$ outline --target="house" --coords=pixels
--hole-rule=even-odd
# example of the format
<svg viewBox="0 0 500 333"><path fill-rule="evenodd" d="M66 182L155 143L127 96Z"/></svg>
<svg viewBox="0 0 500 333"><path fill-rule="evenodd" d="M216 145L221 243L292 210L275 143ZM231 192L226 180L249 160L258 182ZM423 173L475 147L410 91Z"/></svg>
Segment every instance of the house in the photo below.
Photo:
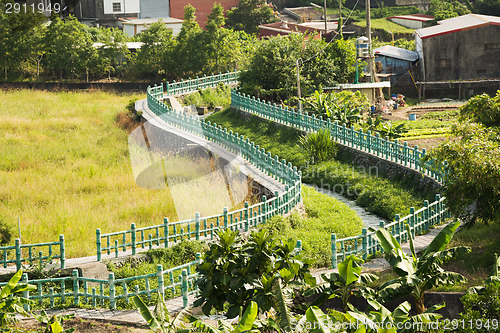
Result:
<svg viewBox="0 0 500 333"><path fill-rule="evenodd" d="M416 48L421 62L422 78L424 82L461 80L500 79L500 17L474 14L469 14L441 21L438 25L415 30Z"/></svg>
<svg viewBox="0 0 500 333"><path fill-rule="evenodd" d="M412 51L396 47L389 45L387 45L373 50L377 69L377 73L388 74L392 74L391 78L391 82L395 81L402 75L407 73L418 60L418 54L416 51Z"/></svg>
<svg viewBox="0 0 500 333"><path fill-rule="evenodd" d="M132 37L138 34L144 30L148 29L151 24L161 21L165 24L167 28L173 29L173 35L176 36L180 33L181 28L184 21L182 20L168 17L166 18L157 18L135 19L128 20L122 22L123 30L128 36Z"/></svg>
<svg viewBox="0 0 500 333"><path fill-rule="evenodd" d="M395 23L411 29L419 29L433 25L434 21L434 17L430 15L420 14L416 14L412 15L406 15L386 17L388 18L386 19Z"/></svg>
<svg viewBox="0 0 500 333"><path fill-rule="evenodd" d="M73 15L81 22L87 25L97 27L119 27L121 26L119 18L138 18L140 11L140 4L141 0L80 0L78 1L74 1L70 7L69 5L70 10L69 14Z"/></svg>
<svg viewBox="0 0 500 333"><path fill-rule="evenodd" d="M170 4L170 17L180 19L184 19L184 7L189 4L196 8L196 13L197 21L201 27L204 27L207 22L207 16L210 14L215 3L218 3L222 5L225 11L232 9L238 6L239 0L219 0L215 1L207 0L168 0Z"/></svg>

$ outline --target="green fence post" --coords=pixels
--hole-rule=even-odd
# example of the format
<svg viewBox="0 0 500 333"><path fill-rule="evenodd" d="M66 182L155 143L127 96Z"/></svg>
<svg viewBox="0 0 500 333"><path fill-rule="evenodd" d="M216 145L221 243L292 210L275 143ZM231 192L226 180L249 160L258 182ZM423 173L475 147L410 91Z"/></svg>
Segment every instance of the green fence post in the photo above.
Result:
<svg viewBox="0 0 500 333"><path fill-rule="evenodd" d="M163 300L164 298L164 281L163 272L163 268L161 264L157 265L158 283L158 290L160 293L162 297Z"/></svg>
<svg viewBox="0 0 500 333"><path fill-rule="evenodd" d="M136 225L137 224L133 223L131 225L131 235L132 251L132 255L135 255L136 253Z"/></svg>
<svg viewBox="0 0 500 333"><path fill-rule="evenodd" d="M97 261L101 261L101 231L98 227L98 229L96 229L96 236L97 254Z"/></svg>
<svg viewBox="0 0 500 333"><path fill-rule="evenodd" d="M332 268L337 268L337 255L336 238L336 234L331 234L331 241L332 259L331 257L332 264Z"/></svg>
<svg viewBox="0 0 500 333"><path fill-rule="evenodd" d="M244 223L245 227L245 231L246 233L249 229L249 203L246 201L245 200L244 206L245 210L244 213L244 217L245 221Z"/></svg>
<svg viewBox="0 0 500 333"><path fill-rule="evenodd" d="M414 231L415 225L415 209L414 207L410 207L410 227L411 235L410 235L413 239L415 236L415 229Z"/></svg>
<svg viewBox="0 0 500 333"><path fill-rule="evenodd" d="M266 210L267 212L266 205L267 198L264 194L262 197L262 223L264 224L266 221Z"/></svg>
<svg viewBox="0 0 500 333"><path fill-rule="evenodd" d="M73 287L73 291L74 305L77 306L79 305L79 281L78 270L76 269L75 268L72 272Z"/></svg>
<svg viewBox="0 0 500 333"><path fill-rule="evenodd" d="M25 284L28 284L28 277L27 273L23 273L22 277L21 282ZM24 310L28 312L30 311L30 307L29 303L24 303L23 306ZM23 290L23 297L27 299L29 299L29 290L25 290L24 292Z"/></svg>
<svg viewBox="0 0 500 333"><path fill-rule="evenodd" d="M363 259L366 260L367 258L367 249L368 245L367 236L367 230L368 229L364 228L362 230L362 243Z"/></svg>
<svg viewBox="0 0 500 333"><path fill-rule="evenodd" d="M435 199L437 203L436 206L436 210L435 208L437 219L436 224L440 224L442 221L442 204L440 201L441 197L440 194L436 194Z"/></svg>
<svg viewBox="0 0 500 333"><path fill-rule="evenodd" d="M183 302L183 308L186 308L188 305L188 277L187 270L183 269L182 271L181 290Z"/></svg>
<svg viewBox="0 0 500 333"><path fill-rule="evenodd" d="M427 231L429 230L429 202L428 200L424 200L424 209L425 207L424 214L424 230Z"/></svg>
<svg viewBox="0 0 500 333"><path fill-rule="evenodd" d="M395 214L395 223L396 221L395 227L395 231L396 235L395 237L397 241L401 244L402 242L401 235L401 231L402 233L400 226L400 216L399 214Z"/></svg>
<svg viewBox="0 0 500 333"><path fill-rule="evenodd" d="M111 272L110 274L109 272L109 277L108 281L109 285L110 301L110 306L112 310L116 309L115 290L115 277L113 272Z"/></svg>
<svg viewBox="0 0 500 333"><path fill-rule="evenodd" d="M61 234L59 239L60 241L60 266L62 269L65 268L65 239L63 234Z"/></svg>
<svg viewBox="0 0 500 333"><path fill-rule="evenodd" d="M200 214L201 213L197 212L195 214L195 239L198 240L199 240L200 236Z"/></svg>
<svg viewBox="0 0 500 333"><path fill-rule="evenodd" d="M16 260L16 270L19 271L22 267L22 257L21 246L21 242L19 238L16 238L15 241Z"/></svg>
<svg viewBox="0 0 500 333"><path fill-rule="evenodd" d="M166 216L164 219L164 240L165 248L168 248L169 236L168 219Z"/></svg>
<svg viewBox="0 0 500 333"><path fill-rule="evenodd" d="M224 207L223 212L223 217L224 229L227 229L228 225L228 208L226 207Z"/></svg>

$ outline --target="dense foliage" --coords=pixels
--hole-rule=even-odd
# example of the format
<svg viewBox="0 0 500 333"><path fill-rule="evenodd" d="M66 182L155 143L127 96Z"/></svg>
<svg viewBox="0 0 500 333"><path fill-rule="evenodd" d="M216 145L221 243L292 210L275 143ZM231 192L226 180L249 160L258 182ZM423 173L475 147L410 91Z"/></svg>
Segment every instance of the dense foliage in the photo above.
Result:
<svg viewBox="0 0 500 333"><path fill-rule="evenodd" d="M301 282L314 286L315 282L309 271L309 263L303 260L296 252L294 239L284 242L278 241L264 230L252 231L246 241L241 236L239 232L228 229L218 232L216 241L211 244L203 259L203 263L198 266L197 270L200 275L197 284L200 290L200 295L193 305L202 307L203 313L209 315L212 308L221 311L225 311L228 318L233 318L241 314L242 309L247 307L253 301L257 303L261 312L269 311L274 304L274 292L291 284ZM229 308L224 308L225 302L229 302Z"/></svg>
<svg viewBox="0 0 500 333"><path fill-rule="evenodd" d="M255 33L259 33L258 25L276 21L279 14L276 13L271 6L267 4L265 0L240 0L237 7L228 11L227 14L228 19L227 22L227 26L236 30L242 30L249 34Z"/></svg>
<svg viewBox="0 0 500 333"><path fill-rule="evenodd" d="M346 82L354 78L355 72L354 43L338 39L330 43L299 34L292 34L286 37L281 36L273 37L260 43L251 57L249 66L240 76L241 91L255 96L277 101L288 99L293 96L297 96L297 64L299 71L301 92L306 96L323 87L330 86L340 82Z"/></svg>
<svg viewBox="0 0 500 333"><path fill-rule="evenodd" d="M444 188L450 209L456 214L473 223L479 218L486 222L490 221L499 222L500 218L500 167L500 92L494 97L483 95L474 97L461 108L461 115L462 123L453 127L453 133L456 137L443 144L431 152L430 156L441 162L447 161L449 167L449 171Z"/></svg>
<svg viewBox="0 0 500 333"><path fill-rule="evenodd" d="M222 6L215 4L208 18L207 29L203 30L197 25L194 6L186 6L183 26L179 36L175 37L161 20L132 39L119 29L87 27L71 16L63 20L54 15L48 23L43 23L45 17L36 15L0 13L0 47L5 51L0 56L0 66L2 67L4 80L65 80L69 79L84 80L97 80L106 77L126 78L130 80L145 79L151 80L184 78L201 74L230 71L242 66L248 57L246 53L253 47L256 39L242 31L235 31L223 28L225 24ZM144 43L137 52L129 52L125 42L138 41ZM9 0L0 1L3 8L4 2Z"/></svg>

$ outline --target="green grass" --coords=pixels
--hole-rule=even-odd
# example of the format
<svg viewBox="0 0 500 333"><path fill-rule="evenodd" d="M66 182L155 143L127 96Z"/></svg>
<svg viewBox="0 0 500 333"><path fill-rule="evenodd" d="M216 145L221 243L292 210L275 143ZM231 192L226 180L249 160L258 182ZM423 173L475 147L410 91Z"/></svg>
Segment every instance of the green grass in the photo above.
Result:
<svg viewBox="0 0 500 333"><path fill-rule="evenodd" d="M390 21L384 18L381 18L377 19L372 19L371 22L371 26L372 30L374 29L378 29L387 31L392 33L411 34L414 32L414 29L407 28L405 27ZM366 20L361 20L363 21L354 22L355 24L364 28L366 28Z"/></svg>
<svg viewBox="0 0 500 333"><path fill-rule="evenodd" d="M298 167L306 165L307 157L303 149L298 146L298 139L302 134L296 130L285 126L281 126L253 115L249 117L243 116L231 109L227 109L222 112L216 113L207 117L207 120L217 124L241 135L247 137L261 148L264 148L274 156L276 155Z"/></svg>
<svg viewBox="0 0 500 333"><path fill-rule="evenodd" d="M207 119L222 126L244 135L257 144L264 148L272 154L289 161L303 171L303 181L330 188L346 196L357 200L358 205L364 207L371 212L388 219L394 218L394 214L407 214L411 206L420 207L425 199L432 199L432 195L413 189L414 183L404 183L386 179L376 175L376 170L370 170L350 164L348 160L341 162L333 160L316 165L306 167L306 162L308 158L303 150L297 144L298 140L302 134L297 130L283 126L278 126L272 122L253 116L248 119L231 109L221 112L208 117Z"/></svg>
<svg viewBox="0 0 500 333"><path fill-rule="evenodd" d="M381 217L388 220L392 220L397 213L402 217L409 213L410 207L420 208L424 200L429 198L427 193L421 193L410 188L411 184L405 185L393 180L376 177L376 168L372 169L367 169L360 167L356 168L352 166L338 161L333 160L310 166L303 171L303 181L314 184L320 187L325 187L350 198L356 200L356 204Z"/></svg>
<svg viewBox="0 0 500 333"><path fill-rule="evenodd" d="M211 109L213 109L218 106L225 108L229 107L231 103L231 95L229 86L220 84L217 88L209 88L185 95L181 97L181 101L182 105L187 105L205 106Z"/></svg>
<svg viewBox="0 0 500 333"><path fill-rule="evenodd" d="M471 227L466 227L459 230L455 235L448 247L463 246L470 246L473 252L459 256L442 267L446 269L459 272L469 279L469 282L450 287L438 288L442 291L463 291L472 286L481 285L484 280L488 277L493 267L495 258L494 253L500 254L500 224L486 224L479 222Z"/></svg>
<svg viewBox="0 0 500 333"><path fill-rule="evenodd" d="M129 229L132 222L139 227L162 223L165 216L173 220L178 219L170 191L143 189L135 184L130 162L127 132L117 124L117 120L130 99L142 96L127 94L116 94L97 91L83 92L54 92L18 90L0 92L2 107L0 111L0 157L0 218L17 234L17 217L21 222L22 243L26 244L42 242L57 241L60 233L65 235L67 251L66 257L86 256L96 254L95 231L99 227L105 233Z"/></svg>
<svg viewBox="0 0 500 333"><path fill-rule="evenodd" d="M403 141L414 140L427 138L448 137L451 133L452 127L457 121L455 116L452 116L452 113L444 113L449 115L445 117L442 112L435 112L441 115L433 115L433 113L428 113L416 121L410 121L406 120L396 121L393 122L396 127L401 124L405 124L405 127L408 131L402 135L402 137L398 140Z"/></svg>
<svg viewBox="0 0 500 333"><path fill-rule="evenodd" d="M329 267L331 264L331 234L336 233L338 238L357 235L361 233L363 226L361 219L349 207L333 198L318 192L311 187L302 186L303 199L306 216L302 216L296 212L291 213L288 217L276 216L269 220L261 227L269 231L276 237L283 240L291 239L296 240L301 240L303 245L303 256L307 259L311 259L313 267Z"/></svg>

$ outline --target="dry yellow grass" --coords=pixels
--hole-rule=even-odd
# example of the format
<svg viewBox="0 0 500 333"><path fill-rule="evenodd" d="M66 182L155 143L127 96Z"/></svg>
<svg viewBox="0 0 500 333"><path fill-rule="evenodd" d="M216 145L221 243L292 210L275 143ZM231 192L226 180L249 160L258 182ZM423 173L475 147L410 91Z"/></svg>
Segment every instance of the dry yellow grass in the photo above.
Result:
<svg viewBox="0 0 500 333"><path fill-rule="evenodd" d="M133 222L139 227L161 223L164 216L176 221L177 215L170 192L165 189L150 190L138 187L135 183L129 156L127 132L116 125L117 114L125 112L125 106L131 98L140 96L128 94L116 94L97 91L85 92L52 92L25 90L12 91L0 91L0 218L17 233L17 217L21 219L22 240L24 244L58 240L58 234L65 234L68 258L96 254L95 230L100 227L103 233L128 229ZM222 205L216 209L222 211Z"/></svg>

